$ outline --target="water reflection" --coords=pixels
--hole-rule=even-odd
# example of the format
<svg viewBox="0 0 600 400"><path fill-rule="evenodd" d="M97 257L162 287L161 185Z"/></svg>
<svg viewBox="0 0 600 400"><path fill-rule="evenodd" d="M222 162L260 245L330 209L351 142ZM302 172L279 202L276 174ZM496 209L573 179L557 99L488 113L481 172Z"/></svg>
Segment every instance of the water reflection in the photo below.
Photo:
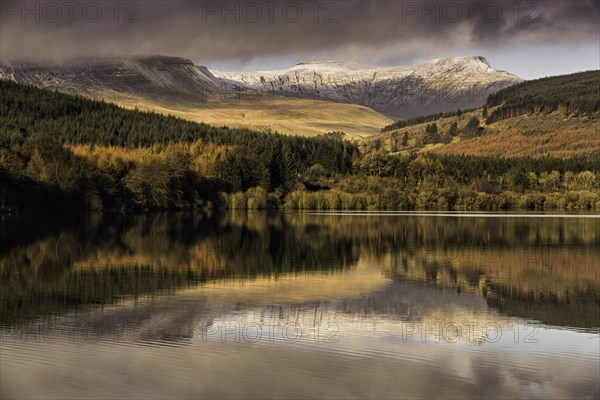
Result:
<svg viewBox="0 0 600 400"><path fill-rule="evenodd" d="M58 314L72 308L93 304L108 304L123 298L170 293L217 280L286 279L299 273L313 272L317 274L314 282L307 283L301 292L325 296L335 287L342 287L352 273L340 277L339 273L356 270L358 264L370 267L372 278L360 277L365 282L387 279L462 293L474 293L502 313L575 328L598 328L600 237L600 224L594 219L478 219L376 216L332 216L297 214L232 214L211 218L184 213L133 216L109 215L72 216L57 221L4 219L0 255L2 325L46 314ZM351 288L348 295L359 295L361 290Z"/></svg>
<svg viewBox="0 0 600 400"><path fill-rule="evenodd" d="M161 213L140 215L73 215L50 219L5 217L0 226L0 298L2 345L2 398L73 397L223 397L442 397L598 397L599 350L600 224L592 218L458 218L451 216L332 215L245 213L209 217L188 213ZM65 377L47 379L50 358ZM75 381L65 378L76 370L84 377Z"/></svg>

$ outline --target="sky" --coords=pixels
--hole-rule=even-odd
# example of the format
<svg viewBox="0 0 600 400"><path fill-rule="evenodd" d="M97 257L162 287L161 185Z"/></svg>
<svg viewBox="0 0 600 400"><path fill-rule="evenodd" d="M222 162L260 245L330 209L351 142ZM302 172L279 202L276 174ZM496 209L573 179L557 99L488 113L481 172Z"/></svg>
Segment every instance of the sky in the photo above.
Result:
<svg viewBox="0 0 600 400"><path fill-rule="evenodd" d="M155 0L133 1L99 0L19 1L1 0L0 5L0 60L60 61L73 58L157 54L186 57L198 64L224 70L260 70L289 67L300 62L320 60L341 60L381 66L403 65L444 57L472 55L484 56L494 68L511 72L526 79L600 68L600 2L593 0L476 1L324 0L261 0L253 1Z"/></svg>

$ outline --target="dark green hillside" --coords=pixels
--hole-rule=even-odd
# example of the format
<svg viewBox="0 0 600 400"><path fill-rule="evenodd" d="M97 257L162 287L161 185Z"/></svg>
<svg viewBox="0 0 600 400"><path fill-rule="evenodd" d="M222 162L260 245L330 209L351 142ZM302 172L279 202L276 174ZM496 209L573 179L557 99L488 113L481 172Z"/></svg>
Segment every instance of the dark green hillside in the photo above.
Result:
<svg viewBox="0 0 600 400"><path fill-rule="evenodd" d="M600 70L560 76L543 78L524 82L501 90L489 96L487 106L491 107L500 106L487 117L487 124L504 119L535 112L551 112L562 108L566 113L585 114L590 114L600 111Z"/></svg>
<svg viewBox="0 0 600 400"><path fill-rule="evenodd" d="M47 90L0 80L0 145L8 146L12 141L21 141L28 136L37 133L49 134L62 143L128 147L132 148L179 142L190 142L197 140L223 145L239 145L266 152L274 147L286 154L295 154L298 162L297 168L302 169L301 160L305 165L316 163L330 167L332 172L346 172L348 168L348 161L332 155L342 150L348 158L354 150L346 143L342 144L335 135L312 138L286 136L275 133L265 133L242 128L233 129L188 121L171 116L166 116L155 113L124 109L113 104Z"/></svg>
<svg viewBox="0 0 600 400"><path fill-rule="evenodd" d="M297 174L318 163L330 174L348 173L351 166L351 158L358 148L335 133L313 138L284 136L276 133L262 133L243 128L233 129L192 122L169 116L120 108L116 105L0 80L0 184L0 203L37 209L42 203L53 206L61 204L70 209L76 204L88 209L90 201L81 197L101 198L103 206L136 205L146 208L188 208L199 202L198 198L206 199L207 191L222 190L244 190L259 184L268 191L279 189L285 191L295 187ZM215 179L207 183L192 167L193 161L189 154L155 157L150 161L153 155L177 144L190 144L195 142L210 144L226 152L222 156L215 152L208 155ZM122 157L117 157L118 164L99 169L84 158L78 157L62 145L89 145L91 149L113 147L127 149L133 157L140 155L135 149L146 149L147 157L135 160L135 165L123 162ZM163 173L159 190L148 182L149 178L157 179ZM54 193L41 203L35 193ZM246 177L240 181L238 174L242 169ZM177 193L176 199L168 199L172 193ZM106 201L119 195L119 201Z"/></svg>

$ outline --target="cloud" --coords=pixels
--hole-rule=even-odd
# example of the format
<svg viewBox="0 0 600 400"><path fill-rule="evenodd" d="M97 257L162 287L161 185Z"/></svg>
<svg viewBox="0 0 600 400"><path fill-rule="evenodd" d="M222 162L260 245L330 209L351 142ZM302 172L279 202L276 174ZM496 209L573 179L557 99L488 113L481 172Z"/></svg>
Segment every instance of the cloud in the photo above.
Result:
<svg viewBox="0 0 600 400"><path fill-rule="evenodd" d="M595 0L558 1L544 0L517 3L513 0L488 1L386 1L364 0L322 1L300 0L222 1L76 1L2 1L0 12L0 56L1 60L24 59L50 59L57 60L82 56L117 56L133 54L158 54L182 56L204 64L223 62L242 65L261 58L317 58L340 59L370 63L406 62L421 58L434 58L453 49L483 48L495 50L513 46L558 44L566 46L598 42L600 8Z"/></svg>

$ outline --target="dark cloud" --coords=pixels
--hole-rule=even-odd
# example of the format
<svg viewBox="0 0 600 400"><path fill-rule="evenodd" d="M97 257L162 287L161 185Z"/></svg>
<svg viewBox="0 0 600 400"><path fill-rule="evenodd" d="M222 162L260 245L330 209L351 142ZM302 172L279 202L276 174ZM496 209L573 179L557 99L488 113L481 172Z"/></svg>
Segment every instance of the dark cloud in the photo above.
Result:
<svg viewBox="0 0 600 400"><path fill-rule="evenodd" d="M496 49L516 45L561 44L565 45L597 43L599 39L599 6L596 0L555 1L545 0L521 1L517 9L516 1L431 1L359 0L329 1L325 0L195 1L60 1L21 2L1 0L0 59L58 59L82 56L100 56L138 54L158 54L183 56L202 63L226 62L242 64L261 57L335 58L365 62L379 62L383 60L406 61L417 58L434 57L442 51L474 47Z"/></svg>

